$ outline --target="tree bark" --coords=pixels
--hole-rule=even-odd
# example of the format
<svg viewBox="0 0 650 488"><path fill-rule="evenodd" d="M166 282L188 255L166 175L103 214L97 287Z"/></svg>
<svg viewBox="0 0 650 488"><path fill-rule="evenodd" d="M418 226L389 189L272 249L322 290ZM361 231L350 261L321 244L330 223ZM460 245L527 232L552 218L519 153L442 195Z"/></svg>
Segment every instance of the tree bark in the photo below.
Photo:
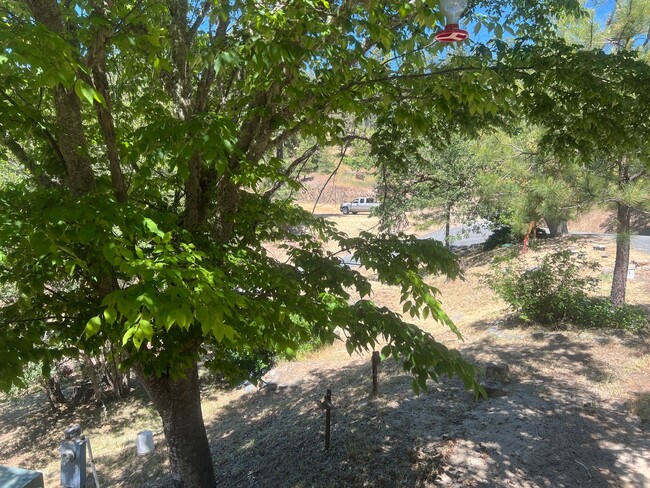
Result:
<svg viewBox="0 0 650 488"><path fill-rule="evenodd" d="M91 2L93 6L93 14L105 21L95 29L88 55L88 63L92 72L95 89L104 97L105 105L95 103L99 124L105 143L111 178L115 191L117 201L126 202L127 198L124 178L120 164L120 156L113 116L106 62L106 45L114 33L110 26L109 13L112 6L112 2Z"/></svg>
<svg viewBox="0 0 650 488"><path fill-rule="evenodd" d="M549 233L550 237L560 237L569 234L567 222L566 220L556 220L550 219L545 217L544 221L545 220L549 228Z"/></svg>
<svg viewBox="0 0 650 488"><path fill-rule="evenodd" d="M611 292L610 299L613 305L619 306L624 304L625 300L630 251L631 208L625 203L619 200L617 203L617 226L616 253ZM622 193L630 181L629 166L624 158L617 162L618 168L618 186Z"/></svg>
<svg viewBox="0 0 650 488"><path fill-rule="evenodd" d="M183 379L173 380L168 374L158 377L144 375L140 367L135 368L136 373L162 419L165 436L169 449L172 476L176 487L183 488L214 488L216 483L208 439L202 416L198 375L198 367L196 363Z"/></svg>
<svg viewBox="0 0 650 488"><path fill-rule="evenodd" d="M617 206L617 226L616 253L611 292L610 297L612 304L619 306L624 304L626 300L626 290L630 251L630 231L631 211L630 207L618 201Z"/></svg>
<svg viewBox="0 0 650 488"><path fill-rule="evenodd" d="M63 393L61 388L59 379L57 374L53 374L48 378L43 378L41 383L51 407L54 412L59 412L58 406L69 404Z"/></svg>
<svg viewBox="0 0 650 488"><path fill-rule="evenodd" d="M102 399L102 393L99 381L98 381L94 362L86 353L82 354L87 374L92 384L95 401L96 403L100 403Z"/></svg>
<svg viewBox="0 0 650 488"><path fill-rule="evenodd" d="M81 195L92 191L95 187L94 175L88 154L87 143L82 121L81 106L78 97L73 89L58 85L54 90L54 97L57 143L66 165L67 173L67 185L75 195ZM35 19L53 32L63 35L67 34L65 23L59 5L56 0L28 0L29 6Z"/></svg>

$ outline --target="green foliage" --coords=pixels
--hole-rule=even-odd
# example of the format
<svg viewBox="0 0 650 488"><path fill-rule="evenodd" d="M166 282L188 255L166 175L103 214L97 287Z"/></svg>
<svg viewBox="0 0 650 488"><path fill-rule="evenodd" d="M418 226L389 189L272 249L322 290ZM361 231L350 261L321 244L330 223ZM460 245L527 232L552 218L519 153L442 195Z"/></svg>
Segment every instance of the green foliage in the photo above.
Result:
<svg viewBox="0 0 650 488"><path fill-rule="evenodd" d="M507 302L514 308L519 311L524 319L544 324L559 324L572 319L576 304L586 299L586 292L594 287L596 283L595 278L585 276L583 272L595 269L595 266L588 263L581 256L575 257L568 251L562 251L545 256L537 266L524 269L522 265L510 267L507 274L497 275L489 282L492 288Z"/></svg>
<svg viewBox="0 0 650 488"><path fill-rule="evenodd" d="M20 182L3 188L0 197L1 282L17 287L17 296L0 311L3 327L2 348L12 351L0 359L0 388L14 384L26 362L94 351L107 339L121 346L126 366L137 363L146 375L182 375L206 349L292 351L315 336L326 342L334 339L333 327L355 328L351 348L372 348L378 336L401 336L393 352L408 355L419 346L427 360L408 363L420 377L428 367L456 370L470 380L453 355L418 333L402 336L399 319L364 302L372 291L370 281L339 264L320 239L334 240L378 273L380 281L400 287L402 307L413 315L432 316L454 328L436 300L436 290L425 285L418 272L457 275L455 261L439 249L426 249L409 237L365 235L352 240L261 188L296 187L295 174L272 154L279 144L294 138L324 147L344 143L348 125L370 120L378 122L372 138L382 158L407 153L411 138L438 150L448 148L461 165L445 169L440 181L454 183L443 194L444 202L456 202L458 184L474 178L463 170L473 168L452 143L458 132L477 136L485 125L500 126L515 114L525 72L512 71L503 61L528 66L529 35L551 38L554 16L577 10L577 2L568 0L543 2L495 0L473 5L468 13L494 36L519 36L512 49L499 40L444 57L446 47L432 40L442 20L437 4L392 2L364 4L299 1L277 7L236 2L196 6L190 2L159 3L147 0L134 5L116 4L109 8L52 2L37 10L28 2L10 2L0 13L0 126L2 159L22 168ZM284 263L270 257L264 245L282 243L290 260ZM353 292L360 294L363 312L349 302ZM296 236L287 229L301 225L305 231Z"/></svg>
<svg viewBox="0 0 650 488"><path fill-rule="evenodd" d="M648 318L643 311L636 307L625 305L619 307L613 306L609 300L589 296L588 292L593 291L598 279L588 274L598 269L598 265L587 261L584 255L575 255L565 250L546 255L537 266L527 268L522 264L509 264L506 272L495 269L487 281L490 287L526 320L555 327L561 327L569 324L586 328L598 328L621 329L638 334L648 328Z"/></svg>
<svg viewBox="0 0 650 488"><path fill-rule="evenodd" d="M496 248L505 244L511 244L518 243L520 239L518 235L513 235L512 228L507 225L497 225L493 232L483 244L483 250L488 251Z"/></svg>
<svg viewBox="0 0 650 488"><path fill-rule="evenodd" d="M377 193L383 194L383 205L381 209L382 225L386 228L399 228L401 222L405 220L407 212L413 212L412 217L427 225L443 222L449 218L452 211L456 217L469 221L478 216L476 188L479 174L488 170L487 165L473 157L468 141L456 136L451 136L449 142L439 141L439 134L432 133L416 136L407 129L401 130L391 127L391 138L377 137L373 139L373 154L380 165L382 177L377 184ZM378 130L378 134L383 134L388 128L384 126Z"/></svg>
<svg viewBox="0 0 650 488"><path fill-rule="evenodd" d="M327 240L351 253L383 283L399 287L402 308L413 317L433 317L458 332L440 306L435 289L424 282L420 272L458 276L457 262L441 247L401 235L363 235L353 240L274 193L283 186L299 189L300 157L288 164L278 154L279 146L295 138L322 148L344 144L349 123L376 120L381 128L372 138L396 145L414 135L433 133L446 142L458 131L474 136L484 124L499 125L515 113L524 75L502 67L509 44L499 40L445 57L447 47L433 40L443 21L438 2L335 2L304 0L280 3L159 1L117 2L25 2L3 2L0 16L0 157L20 166L23 179L0 190L0 282L16 286L16 298L0 310L0 389L20 381L24 364L97 350L106 340L116 344L124 366L133 365L142 379L171 384L196 366L199 357L214 349L237 370L237 360L261 350L290 355L315 337L326 343L334 340L336 326L347 330L349 351L373 349L381 337L389 342L385 354L407 358L403 365L416 376L416 388L426 387L426 379L455 374L478 392L473 368L426 333L370 301L372 282L340 263ZM520 36L511 54L519 66L530 66L529 59L517 60L518 49L552 35L554 18L578 8L576 0L489 0L471 5L469 12L489 34ZM159 387L149 394L165 396L155 403L164 410L174 393ZM213 485L207 463L184 472L207 473L203 485ZM287 259L277 259L266 249L281 245ZM169 451L180 457L187 441ZM184 462L209 458L190 453Z"/></svg>
<svg viewBox="0 0 650 488"><path fill-rule="evenodd" d="M41 365L37 363L29 363L25 366L21 377L21 381L14 383L10 389L6 391L7 397L16 397L25 392L25 389L31 388L38 385L43 380L43 369Z"/></svg>
<svg viewBox="0 0 650 488"><path fill-rule="evenodd" d="M266 349L245 349L240 351L229 349L216 349L213 355L210 355L205 364L212 371L218 371L231 385L236 385L246 380L252 381L256 381L268 371L277 361L277 354L270 350Z"/></svg>
<svg viewBox="0 0 650 488"><path fill-rule="evenodd" d="M590 297L581 303L576 313L579 323L584 325L585 327L618 329L637 334L646 334L650 325L648 314L640 307L627 304L623 304L618 306L613 305L609 299Z"/></svg>

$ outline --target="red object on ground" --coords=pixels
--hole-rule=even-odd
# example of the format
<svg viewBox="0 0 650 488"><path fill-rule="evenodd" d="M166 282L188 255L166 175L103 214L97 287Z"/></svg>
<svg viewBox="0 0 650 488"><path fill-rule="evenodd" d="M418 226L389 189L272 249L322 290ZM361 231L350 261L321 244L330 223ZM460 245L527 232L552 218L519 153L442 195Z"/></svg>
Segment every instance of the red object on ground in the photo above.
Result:
<svg viewBox="0 0 650 488"><path fill-rule="evenodd" d="M527 252L529 240L529 236L527 234L524 238L523 243L523 245L521 253L523 254Z"/></svg>
<svg viewBox="0 0 650 488"><path fill-rule="evenodd" d="M469 33L465 30L459 28L459 24L447 24L444 29L435 35L435 39L441 42L448 43L455 42L459 42L469 38Z"/></svg>

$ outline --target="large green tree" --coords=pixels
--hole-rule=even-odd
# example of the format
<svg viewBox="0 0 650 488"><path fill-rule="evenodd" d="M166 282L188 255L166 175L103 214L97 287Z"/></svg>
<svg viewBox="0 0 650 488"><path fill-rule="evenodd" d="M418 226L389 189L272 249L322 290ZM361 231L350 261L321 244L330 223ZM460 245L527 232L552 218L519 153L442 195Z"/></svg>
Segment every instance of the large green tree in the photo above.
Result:
<svg viewBox="0 0 650 488"><path fill-rule="evenodd" d="M508 133L501 131L484 136L476 142L474 159L489 161L492 170L480 175L478 183L479 200L488 215L498 215L501 221L510 225L514 232L522 236L530 230L530 222L544 220L549 229L551 237L557 237L568 233L567 222L583 208L587 208L587 197L579 190L584 172L578 164L570 164L546 154L539 148L539 142L542 132L537 127L517 126Z"/></svg>
<svg viewBox="0 0 650 488"><path fill-rule="evenodd" d="M404 359L404 367L415 375L415 388L442 374L456 374L474 388L473 369L431 336L370 301L371 283L324 250L321 237L336 240L386 283L397 286L410 315L431 316L454 328L420 272L459 274L454 258L438 245L395 234L349 238L286 201L273 198L279 183L291 185L299 164L282 164L277 148L296 135L323 144L343 142L346 116L362 120L391 112L405 124L423 128L424 113L495 115L515 88L489 66L495 59L484 46L472 62L441 67L434 62L445 48L433 42L434 31L443 21L436 1L334 2L305 0L283 3L178 0L121 2L106 1L4 0L0 1L0 154L28 176L0 192L0 277L17 291L0 312L0 384L4 389L19 381L26 362L95 352L107 341L120 345L124 366L133 368L161 416L177 486L214 487L215 477L201 411L197 363L201 355L213 358L211 365L225 372L231 368L223 351L267 348L291 355L298 343L315 336L332 342L337 325L345 329L349 351L371 348L382 336L388 343L383 352ZM498 18L523 35L551 31L550 15L576 5L572 1L492 0L480 6L482 23L496 31ZM289 260L280 262L267 255L265 243L283 244ZM288 232L300 224L305 232Z"/></svg>
<svg viewBox="0 0 650 488"><path fill-rule="evenodd" d="M607 44L596 45L592 40L585 46L569 45L560 41L534 46L522 46L518 51L511 51L520 62L535 60L535 67L521 79L526 88L519 99L528 120L546 129L539 143L543 151L557 160L582 168L585 177L582 189L593 194L593 201L597 203L614 203L617 214L617 247L611 295L612 304L619 305L625 302L625 297L630 248L631 214L633 209L647 210L650 205L648 171L650 166L650 108L648 84L650 80L650 67L644 58L647 54L647 37L635 35L627 30L631 25L648 25L648 18L637 24L629 17L625 17L625 5L631 6L632 2L615 3L610 19L629 19L621 24L613 23L607 27ZM619 35L611 37L615 26L619 27Z"/></svg>
<svg viewBox="0 0 650 488"><path fill-rule="evenodd" d="M383 136L384 127L378 134L374 148L380 169L381 178L378 183L378 193L383 193L382 217L385 226L396 227L405 222L407 212L412 212L411 217L422 223L445 223L445 244L448 249L451 244L450 228L453 216L468 223L480 217L478 194L479 174L488 171L487 164L474 158L470 142L455 135L449 142L441 141L435 131L420 137L395 137L393 141ZM384 143L389 140L388 148Z"/></svg>
<svg viewBox="0 0 650 488"><path fill-rule="evenodd" d="M609 69L621 70L620 74L633 82L617 91L616 84L609 83L606 90L598 95L607 98L613 109L619 102L616 97L623 99L623 110L612 110L609 116L616 122L608 128L603 127L597 134L600 141L612 138L609 130L622 131L618 134L623 140L623 144L618 140L592 159L589 169L592 177L587 188L594 193L594 202L614 204L616 209L617 252L610 300L615 304L625 303L625 297L630 244L631 216L633 211L647 212L650 208L650 187L648 153L648 121L650 117L646 100L642 97L637 99L636 93L640 91L647 93L648 74L639 63L650 64L650 3L646 0L618 0L610 3L587 5L591 7L586 15L578 19L571 17L565 20L566 25L562 30L564 37L591 50L632 57L638 62L628 64L624 69L621 64L609 63ZM604 65L596 69L602 72ZM602 62L603 58L597 58L597 62Z"/></svg>

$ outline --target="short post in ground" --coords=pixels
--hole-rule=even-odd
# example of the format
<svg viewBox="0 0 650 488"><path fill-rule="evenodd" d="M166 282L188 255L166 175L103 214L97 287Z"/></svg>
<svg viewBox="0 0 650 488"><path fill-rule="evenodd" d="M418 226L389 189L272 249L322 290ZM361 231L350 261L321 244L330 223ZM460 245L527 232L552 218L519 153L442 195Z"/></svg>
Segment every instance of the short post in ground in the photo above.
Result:
<svg viewBox="0 0 650 488"><path fill-rule="evenodd" d="M378 395L378 366L381 360L380 355L378 351L373 351L372 356L372 384L373 382L372 391L372 396L375 397Z"/></svg>
<svg viewBox="0 0 650 488"><path fill-rule="evenodd" d="M332 403L332 398L331 389L328 388L326 394L322 403L320 407L326 411L325 428L325 451L329 451L330 447L331 439L331 411L334 407Z"/></svg>

